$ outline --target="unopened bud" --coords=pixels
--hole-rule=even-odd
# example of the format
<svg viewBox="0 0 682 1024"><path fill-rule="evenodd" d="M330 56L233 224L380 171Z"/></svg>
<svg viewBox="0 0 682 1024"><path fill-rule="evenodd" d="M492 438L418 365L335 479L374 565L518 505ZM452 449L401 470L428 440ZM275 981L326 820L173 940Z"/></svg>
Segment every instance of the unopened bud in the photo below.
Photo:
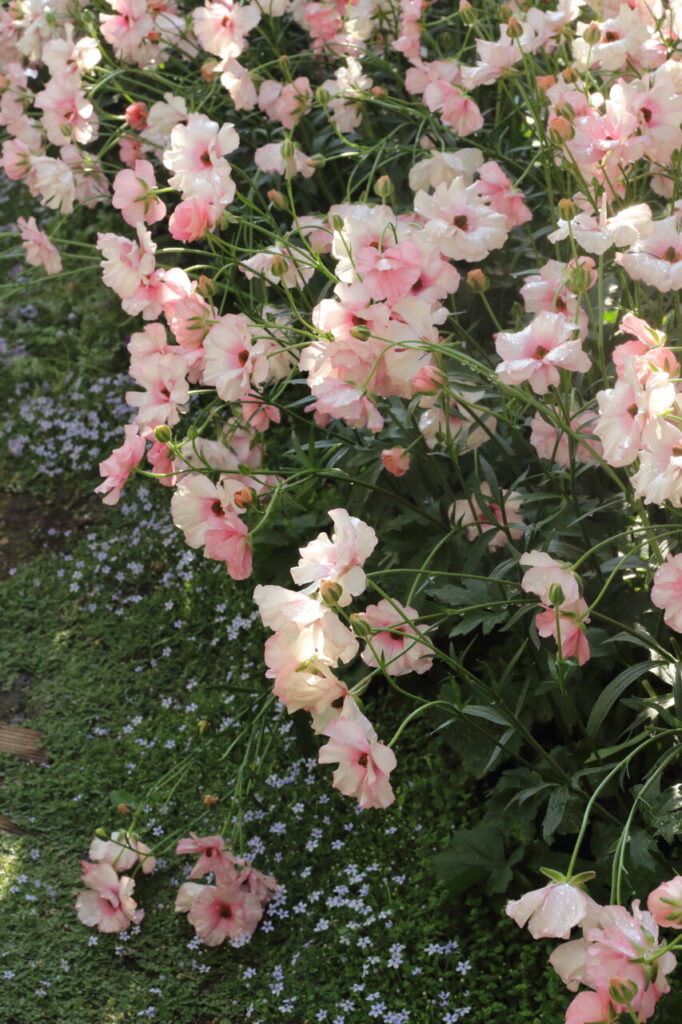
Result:
<svg viewBox="0 0 682 1024"><path fill-rule="evenodd" d="M619 977L611 977L609 987L609 996L614 1003L629 1006L637 994L639 990L637 983L630 979Z"/></svg>
<svg viewBox="0 0 682 1024"><path fill-rule="evenodd" d="M587 291L593 285L593 275L588 267L580 264L572 268L569 275L568 282L569 287L574 293L579 294Z"/></svg>
<svg viewBox="0 0 682 1024"><path fill-rule="evenodd" d="M308 164L318 169L322 168L326 165L327 159L324 155L320 153L312 154L308 159Z"/></svg>
<svg viewBox="0 0 682 1024"><path fill-rule="evenodd" d="M331 223L333 230L339 232L343 231L344 227L344 220L342 216L337 213L333 214L331 219Z"/></svg>
<svg viewBox="0 0 682 1024"><path fill-rule="evenodd" d="M210 83L217 74L216 69L219 62L214 60L207 60L202 65L200 69L200 73L203 80Z"/></svg>
<svg viewBox="0 0 682 1024"><path fill-rule="evenodd" d="M129 815L132 813L130 809L126 803L120 802L117 807L118 812L122 815Z"/></svg>
<svg viewBox="0 0 682 1024"><path fill-rule="evenodd" d="M327 89L320 85L315 92L315 97L317 101L320 105L325 106L330 102L331 96Z"/></svg>
<svg viewBox="0 0 682 1024"><path fill-rule="evenodd" d="M108 840L109 836L108 832L102 827L95 828L95 835L103 839Z"/></svg>
<svg viewBox="0 0 682 1024"><path fill-rule="evenodd" d="M548 122L548 130L550 138L554 143L560 144L571 139L575 136L575 130L568 120L562 116L552 116Z"/></svg>
<svg viewBox="0 0 682 1024"><path fill-rule="evenodd" d="M510 5L505 3L500 5L497 11L497 15L500 21L507 21L511 18L513 13L512 9Z"/></svg>
<svg viewBox="0 0 682 1024"><path fill-rule="evenodd" d="M287 261L282 255L277 255L273 260L271 266L271 273L276 277L282 277L287 273L288 267Z"/></svg>
<svg viewBox="0 0 682 1024"><path fill-rule="evenodd" d="M320 596L324 604L330 607L336 607L343 593L342 587L338 583L327 580L322 580L319 587Z"/></svg>
<svg viewBox="0 0 682 1024"><path fill-rule="evenodd" d="M157 441L167 444L172 440L172 432L169 426L165 424L160 424L154 428L154 436Z"/></svg>
<svg viewBox="0 0 682 1024"><path fill-rule="evenodd" d="M217 796L210 794L205 794L202 799L203 804L208 807L212 807L219 802L219 798Z"/></svg>
<svg viewBox="0 0 682 1024"><path fill-rule="evenodd" d="M197 723L197 727L200 735L203 735L209 727L209 723L206 719L202 719Z"/></svg>
<svg viewBox="0 0 682 1024"><path fill-rule="evenodd" d="M467 285L474 294L483 294L490 288L490 281L481 268L475 268L467 273Z"/></svg>
<svg viewBox="0 0 682 1024"><path fill-rule="evenodd" d="M556 78L552 75L545 75L543 76L536 76L536 84L540 93L544 96L550 87L556 84Z"/></svg>
<svg viewBox="0 0 682 1024"><path fill-rule="evenodd" d="M289 159L294 156L295 150L295 146L293 142L289 137L283 140L280 146L280 153L284 159Z"/></svg>
<svg viewBox="0 0 682 1024"><path fill-rule="evenodd" d="M561 72L563 80L568 84L573 84L578 80L580 76L578 70L571 66L568 66Z"/></svg>
<svg viewBox="0 0 682 1024"><path fill-rule="evenodd" d="M245 508L252 504L255 499L255 491L250 487L244 487L237 491L236 491L233 497L234 504L239 508Z"/></svg>
<svg viewBox="0 0 682 1024"><path fill-rule="evenodd" d="M374 193L382 199L388 199L394 194L395 190L392 180L388 175L381 175L374 184Z"/></svg>
<svg viewBox="0 0 682 1024"><path fill-rule="evenodd" d="M361 324L350 329L349 334L354 338L361 341L366 341L371 337L371 332L366 324Z"/></svg>
<svg viewBox="0 0 682 1024"><path fill-rule="evenodd" d="M203 274L200 274L197 285L197 292L204 298L208 299L214 295L217 289L215 282L209 277Z"/></svg>
<svg viewBox="0 0 682 1024"><path fill-rule="evenodd" d="M585 29L582 34L582 38L589 46L593 46L600 42L601 38L601 29L598 23L593 20Z"/></svg>
<svg viewBox="0 0 682 1024"><path fill-rule="evenodd" d="M282 54L278 57L277 61L283 71L288 71L290 64L290 60L287 54Z"/></svg>
<svg viewBox="0 0 682 1024"><path fill-rule="evenodd" d="M376 99L385 99L388 95L388 91L384 87L378 86L373 86L370 91Z"/></svg>
<svg viewBox="0 0 682 1024"><path fill-rule="evenodd" d="M272 188L266 194L268 199L277 209L284 210L288 209L288 203L286 198L279 190Z"/></svg>
<svg viewBox="0 0 682 1024"><path fill-rule="evenodd" d="M372 634L371 626L369 626L361 615L356 613L350 616L350 625L355 635L364 638L369 638Z"/></svg>
<svg viewBox="0 0 682 1024"><path fill-rule="evenodd" d="M506 30L507 38L518 39L523 35L523 27L519 21L514 17L510 17L507 23Z"/></svg>
<svg viewBox="0 0 682 1024"><path fill-rule="evenodd" d="M556 104L554 111L556 115L564 118L569 121L572 121L575 117L575 109L570 102L564 100Z"/></svg>
<svg viewBox="0 0 682 1024"><path fill-rule="evenodd" d="M476 23L478 17L475 9L469 0L460 0L458 11L460 17L465 25L472 25Z"/></svg>
<svg viewBox="0 0 682 1024"><path fill-rule="evenodd" d="M445 373L437 367L433 366L426 366L421 368L412 380L412 385L416 392L423 394L436 394L443 388L447 381Z"/></svg>
<svg viewBox="0 0 682 1024"><path fill-rule="evenodd" d="M571 221L578 214L579 209L575 202L572 199L564 198L558 201L557 208L560 216L562 220Z"/></svg>
<svg viewBox="0 0 682 1024"><path fill-rule="evenodd" d="M550 602L555 606L561 606L565 600L564 592L561 586L557 583L550 584L549 593Z"/></svg>

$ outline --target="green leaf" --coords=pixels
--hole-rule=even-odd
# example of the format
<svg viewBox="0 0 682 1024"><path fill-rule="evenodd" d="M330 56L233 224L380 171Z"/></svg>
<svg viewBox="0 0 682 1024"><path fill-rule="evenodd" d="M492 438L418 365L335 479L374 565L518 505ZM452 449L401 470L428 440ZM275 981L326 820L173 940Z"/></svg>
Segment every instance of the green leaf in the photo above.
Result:
<svg viewBox="0 0 682 1024"><path fill-rule="evenodd" d="M552 791L543 823L543 838L546 843L550 844L558 827L561 824L569 797L569 789L565 786L558 786Z"/></svg>
<svg viewBox="0 0 682 1024"><path fill-rule="evenodd" d="M434 865L436 873L454 894L458 894L485 880L488 893L504 892L513 878L511 867L521 855L520 850L509 859L505 852L502 833L494 826L482 824L470 829L462 829L455 832L450 848L436 855Z"/></svg>
<svg viewBox="0 0 682 1024"><path fill-rule="evenodd" d="M631 684L641 678L659 663L650 661L645 661L629 667L623 671L610 682L602 692L593 706L586 727L588 735L594 738L598 733L601 726L612 707Z"/></svg>

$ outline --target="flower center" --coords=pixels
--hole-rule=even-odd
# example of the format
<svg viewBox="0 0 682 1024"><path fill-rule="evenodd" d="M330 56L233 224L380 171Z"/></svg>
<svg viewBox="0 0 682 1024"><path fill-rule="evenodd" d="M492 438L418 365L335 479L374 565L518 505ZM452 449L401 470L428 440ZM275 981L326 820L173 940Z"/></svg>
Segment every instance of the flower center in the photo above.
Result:
<svg viewBox="0 0 682 1024"><path fill-rule="evenodd" d="M464 231L468 230L468 219L466 215L461 214L454 217L454 225L459 229Z"/></svg>
<svg viewBox="0 0 682 1024"><path fill-rule="evenodd" d="M211 512L215 515L223 517L225 514L224 510L220 501L216 499L211 506ZM206 851L206 856L211 856L211 851Z"/></svg>
<svg viewBox="0 0 682 1024"><path fill-rule="evenodd" d="M231 908L227 905L222 905L220 911L220 917L223 919L229 919L233 917L232 913Z"/></svg>
<svg viewBox="0 0 682 1024"><path fill-rule="evenodd" d="M678 262L680 258L679 254L675 247L669 246L665 251L662 258L672 264Z"/></svg>
<svg viewBox="0 0 682 1024"><path fill-rule="evenodd" d="M364 767L367 766L368 762L368 755L366 754L362 754L358 760L358 764Z"/></svg>
<svg viewBox="0 0 682 1024"><path fill-rule="evenodd" d="M238 355L238 361L242 367L247 363L249 358L249 354L248 350L244 349Z"/></svg>
<svg viewBox="0 0 682 1024"><path fill-rule="evenodd" d="M536 360L542 360L547 354L549 350L539 344L532 354L532 358Z"/></svg>
<svg viewBox="0 0 682 1024"><path fill-rule="evenodd" d="M206 166L211 166L212 164L211 157L207 149L200 156L200 162Z"/></svg>

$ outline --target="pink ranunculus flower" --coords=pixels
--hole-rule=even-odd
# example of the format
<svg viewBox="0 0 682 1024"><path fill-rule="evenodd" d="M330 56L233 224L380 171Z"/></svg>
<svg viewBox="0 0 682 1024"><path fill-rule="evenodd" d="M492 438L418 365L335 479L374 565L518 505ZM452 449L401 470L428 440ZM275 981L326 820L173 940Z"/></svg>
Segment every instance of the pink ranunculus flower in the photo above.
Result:
<svg viewBox="0 0 682 1024"><path fill-rule="evenodd" d="M386 300L392 303L409 294L420 277L422 268L422 253L419 247L414 241L404 240L396 244L380 245L367 245L360 249L355 260L355 269L360 275L371 299L378 302Z"/></svg>
<svg viewBox="0 0 682 1024"><path fill-rule="evenodd" d="M383 467L393 476L400 477L404 475L409 471L411 464L411 456L404 448L398 447L388 449L384 449L381 453L380 457Z"/></svg>
<svg viewBox="0 0 682 1024"><path fill-rule="evenodd" d="M378 667L380 658L390 676L398 676L414 672L421 675L432 667L433 659L430 648L418 638L427 630L418 631L413 624L418 621L418 612L413 608L401 605L399 602L382 599L378 604L368 606L364 612L358 614L358 618L376 632L368 639L367 645L362 654L362 659L369 667Z"/></svg>
<svg viewBox="0 0 682 1024"><path fill-rule="evenodd" d="M663 883L650 893L647 900L647 907L659 926L672 928L676 930L682 929L682 876L677 875L672 879Z"/></svg>
<svg viewBox="0 0 682 1024"><path fill-rule="evenodd" d="M482 534L488 534L493 531L488 542L488 550L492 551L508 543L510 538L517 540L523 536L524 521L520 513L522 503L520 494L514 491L510 492L501 491L502 505L486 500L479 502L476 496L455 501L449 511L454 522L468 526L467 537L472 542ZM491 487L486 481L480 485L479 492L485 499L491 497Z"/></svg>
<svg viewBox="0 0 682 1024"><path fill-rule="evenodd" d="M610 999L608 991L601 990L596 992L590 991L583 991L577 994L566 1009L565 1024L616 1024L616 1011Z"/></svg>
<svg viewBox="0 0 682 1024"><path fill-rule="evenodd" d="M119 932L141 921L145 912L138 908L132 896L135 886L134 880L126 876L119 877L111 864L106 863L92 864L83 860L82 865L82 878L88 889L79 893L76 902L76 907L79 920L89 927L97 927L99 931L106 933Z"/></svg>
<svg viewBox="0 0 682 1024"><path fill-rule="evenodd" d="M116 831L112 833L109 840L96 838L92 841L88 855L92 861L109 864L120 873L129 871L139 860L144 874L152 873L156 866L156 859L147 845L139 841L132 835Z"/></svg>
<svg viewBox="0 0 682 1024"><path fill-rule="evenodd" d="M590 649L584 626L591 621L587 615L588 607L584 599L580 598L576 601L563 603L557 607L550 607L536 615L535 623L539 635L544 638L553 637L557 643L560 643L561 657L565 659L575 657L581 666L590 659Z"/></svg>
<svg viewBox="0 0 682 1024"><path fill-rule="evenodd" d="M353 717L342 717L327 724L322 733L331 739L319 751L318 760L320 764L339 763L333 775L333 784L343 795L356 797L361 808L386 808L396 800L388 777L398 763L391 748L379 742L372 726L352 702L351 706ZM344 714L348 703L352 699L348 698L344 705Z"/></svg>
<svg viewBox="0 0 682 1024"><path fill-rule="evenodd" d="M561 314L542 312L526 328L518 332L498 332L494 337L496 350L503 361L495 368L498 375L505 384L519 384L527 381L535 394L545 395L550 386L558 387L560 380L559 369L585 373L591 366L591 359L582 349L578 335L579 327Z"/></svg>
<svg viewBox="0 0 682 1024"><path fill-rule="evenodd" d="M627 1007L612 999L618 1012L631 1011L642 1022L648 1021L654 1013L659 998L671 989L666 976L676 967L676 957L671 951L659 955L658 926L653 916L648 912L640 909L639 900L634 900L631 913L621 906L609 906L602 908L596 925L585 930L582 975L582 982L596 991L608 990L612 982L631 982L637 989ZM649 963L637 962L653 956Z"/></svg>
<svg viewBox="0 0 682 1024"><path fill-rule="evenodd" d="M236 880L238 873L233 856L227 851L223 837L216 835L201 837L191 832L189 837L182 838L177 844L175 854L199 854L198 860L188 876L192 879L199 879L213 871L219 884L230 884Z"/></svg>
<svg viewBox="0 0 682 1024"><path fill-rule="evenodd" d="M348 605L352 598L363 593L366 586L366 577L362 566L377 545L377 537L374 529L359 519L350 515L345 509L331 509L328 514L335 526L331 538L323 533L300 550L301 557L297 566L291 569L291 575L295 583L300 586L308 584L303 593L312 593L318 590L323 583L337 584L342 590L337 602L342 606Z"/></svg>
<svg viewBox="0 0 682 1024"><path fill-rule="evenodd" d="M654 576L651 598L653 604L657 607L664 610L664 621L670 628L682 634L682 553L674 556L669 555L665 562L658 568Z"/></svg>
<svg viewBox="0 0 682 1024"><path fill-rule="evenodd" d="M589 927L596 921L600 908L582 889L568 883L559 883L553 882L541 888L527 893L518 900L509 901L506 906L506 913L521 927L527 926L533 938L559 938L568 939L573 928L579 925Z"/></svg>
<svg viewBox="0 0 682 1024"><path fill-rule="evenodd" d="M238 401L248 396L252 388L266 382L269 370L263 344L255 338L252 322L245 315L227 314L211 327L203 341L205 356L204 383L215 386L219 397L226 401Z"/></svg>
<svg viewBox="0 0 682 1024"><path fill-rule="evenodd" d="M22 217L18 217L17 224L26 254L26 262L33 266L42 266L48 275L58 274L62 269L62 261L58 250L48 237L46 233L38 228L35 218L31 217L27 220Z"/></svg>
<svg viewBox="0 0 682 1024"><path fill-rule="evenodd" d="M114 190L111 202L115 209L120 210L123 218L129 225L134 226L141 222L152 224L162 219L166 212L165 204L152 192L156 187L155 173L152 164L146 160L135 160L134 169L126 169L119 172L114 179Z"/></svg>
<svg viewBox="0 0 682 1024"><path fill-rule="evenodd" d="M575 574L547 553L535 549L522 555L519 561L520 565L530 567L524 575L521 585L524 592L535 594L539 598L541 603L547 605L553 604L551 594L552 588L556 586L560 587L563 594L563 602L572 603L578 600L580 596L578 580Z"/></svg>
<svg viewBox="0 0 682 1024"><path fill-rule="evenodd" d="M105 504L113 505L118 503L121 491L131 472L141 462L145 449L145 439L139 435L137 424L131 424L125 426L125 440L123 445L117 449L106 459L99 463L100 474L106 479L95 489L95 493L103 493L103 500Z"/></svg>
<svg viewBox="0 0 682 1024"><path fill-rule="evenodd" d="M263 911L260 899L252 893L244 890L236 882L231 884L207 885L193 897L188 914L188 919L195 929L196 933L206 945L213 946L219 945L227 939L239 940L251 935L260 921Z"/></svg>
<svg viewBox="0 0 682 1024"><path fill-rule="evenodd" d="M205 236L214 225L218 215L223 210L217 209L203 198L193 197L181 201L176 207L168 222L168 227L172 237L177 240L185 242L195 241Z"/></svg>
<svg viewBox="0 0 682 1024"><path fill-rule="evenodd" d="M231 578L237 580L247 579L251 575L253 567L252 550L249 539L247 526L238 516L228 509L223 509L222 514L216 513L213 518L220 521L211 523L205 534L205 553L208 558L224 562Z"/></svg>

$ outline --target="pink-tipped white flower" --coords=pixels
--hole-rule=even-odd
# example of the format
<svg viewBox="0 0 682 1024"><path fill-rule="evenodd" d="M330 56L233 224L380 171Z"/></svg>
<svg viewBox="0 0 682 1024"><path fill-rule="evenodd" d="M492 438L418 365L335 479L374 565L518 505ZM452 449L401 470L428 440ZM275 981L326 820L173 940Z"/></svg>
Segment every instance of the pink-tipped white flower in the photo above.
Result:
<svg viewBox="0 0 682 1024"><path fill-rule="evenodd" d="M358 618L373 631L362 654L362 659L369 667L378 667L381 662L392 677L414 672L421 675L432 667L433 659L430 647L423 643L420 638L427 630L418 631L413 624L418 622L418 612L413 608L402 605L398 602L383 599L375 605L368 606L364 612L358 614Z"/></svg>
<svg viewBox="0 0 682 1024"><path fill-rule="evenodd" d="M663 883L650 893L647 900L648 909L660 927L668 927L677 930L682 929L682 876L677 876L672 879Z"/></svg>
<svg viewBox="0 0 682 1024"><path fill-rule="evenodd" d="M550 386L559 386L561 369L577 372L586 372L592 365L588 355L582 350L578 326L560 314L543 312L537 315L527 327L520 332L499 332L494 336L496 351L503 361L496 367L496 373L505 384L519 384L527 381L535 394L546 394Z"/></svg>
<svg viewBox="0 0 682 1024"><path fill-rule="evenodd" d="M508 543L510 539L520 539L523 535L524 521L520 513L522 503L520 493L501 491L502 504L485 500L491 497L491 487L486 481L480 485L479 491L484 500L480 502L474 494L470 498L457 500L450 509L450 516L455 523L468 526L467 536L470 541L474 541L479 535L492 533L488 542L488 550L492 551Z"/></svg>
<svg viewBox="0 0 682 1024"><path fill-rule="evenodd" d="M122 489L132 471L141 462L145 449L145 439L139 435L138 425L125 425L125 443L117 449L106 459L99 463L100 475L106 479L95 489L95 493L100 493L104 495L103 500L105 504L113 505L118 503Z"/></svg>
<svg viewBox="0 0 682 1024"><path fill-rule="evenodd" d="M238 401L248 396L253 387L264 383L268 375L268 362L262 345L254 339L253 326L245 315L227 314L211 327L204 340L204 383L215 386L220 398L226 401Z"/></svg>
<svg viewBox="0 0 682 1024"><path fill-rule="evenodd" d="M345 509L333 509L328 513L335 527L331 537L321 532L316 539L300 550L301 557L297 566L291 569L291 576L298 586L307 586L303 593L312 593L326 585L332 584L339 588L338 603L342 607L348 605L354 597L363 593L366 586L366 577L362 566L377 545L377 537L375 531L360 519L349 515Z"/></svg>
<svg viewBox="0 0 682 1024"><path fill-rule="evenodd" d="M89 927L97 927L99 931L106 933L120 932L141 921L145 911L138 909L132 894L135 888L134 879L125 876L119 877L110 863L93 864L82 861L82 880L89 889L79 892L76 902L76 908L79 920Z"/></svg>
<svg viewBox="0 0 682 1024"><path fill-rule="evenodd" d="M388 778L397 763L395 755L391 748L379 742L375 731L369 722L359 711L351 698L347 698L342 716L334 722L330 722L323 730L324 735L330 737L329 742L320 749L317 762L321 764L339 763L333 775L333 786L346 796L355 796L361 808L386 808L394 802L395 796ZM353 717L345 717L350 702Z"/></svg>
<svg viewBox="0 0 682 1024"><path fill-rule="evenodd" d="M261 901L252 893L245 891L237 883L201 886L201 891L195 891L188 914L188 920L204 943L209 946L221 945L228 938L234 940L242 939L252 934L261 919L263 911Z"/></svg>
<svg viewBox="0 0 682 1024"><path fill-rule="evenodd" d="M417 192L414 201L414 208L425 220L424 233L429 242L450 259L476 262L485 259L491 251L503 247L508 235L508 222L505 216L492 210L479 196L475 185L466 186L463 178L455 178L449 185L439 184L431 195L421 191Z"/></svg>
<svg viewBox="0 0 682 1024"><path fill-rule="evenodd" d="M651 598L653 604L664 611L664 621L671 628L678 632L682 633L682 553L674 556L669 555L665 562L658 568L654 576Z"/></svg>
<svg viewBox="0 0 682 1024"><path fill-rule="evenodd" d="M58 274L62 269L62 261L58 250L48 237L46 233L38 228L35 218L31 217L27 220L22 217L18 217L17 224L25 251L27 263L33 266L42 266L48 275Z"/></svg>
<svg viewBox="0 0 682 1024"><path fill-rule="evenodd" d="M573 928L579 925L589 927L595 924L600 908L582 889L568 883L559 883L553 882L540 889L533 890L517 900L508 901L505 912L521 927L527 926L533 938L559 938L568 939Z"/></svg>
<svg viewBox="0 0 682 1024"><path fill-rule="evenodd" d="M535 594L543 604L547 605L566 602L571 603L577 601L580 596L578 580L575 574L545 552L533 550L522 555L518 564L530 567L524 575L521 585L524 592ZM558 587L563 595L560 601L552 600L553 589Z"/></svg>

